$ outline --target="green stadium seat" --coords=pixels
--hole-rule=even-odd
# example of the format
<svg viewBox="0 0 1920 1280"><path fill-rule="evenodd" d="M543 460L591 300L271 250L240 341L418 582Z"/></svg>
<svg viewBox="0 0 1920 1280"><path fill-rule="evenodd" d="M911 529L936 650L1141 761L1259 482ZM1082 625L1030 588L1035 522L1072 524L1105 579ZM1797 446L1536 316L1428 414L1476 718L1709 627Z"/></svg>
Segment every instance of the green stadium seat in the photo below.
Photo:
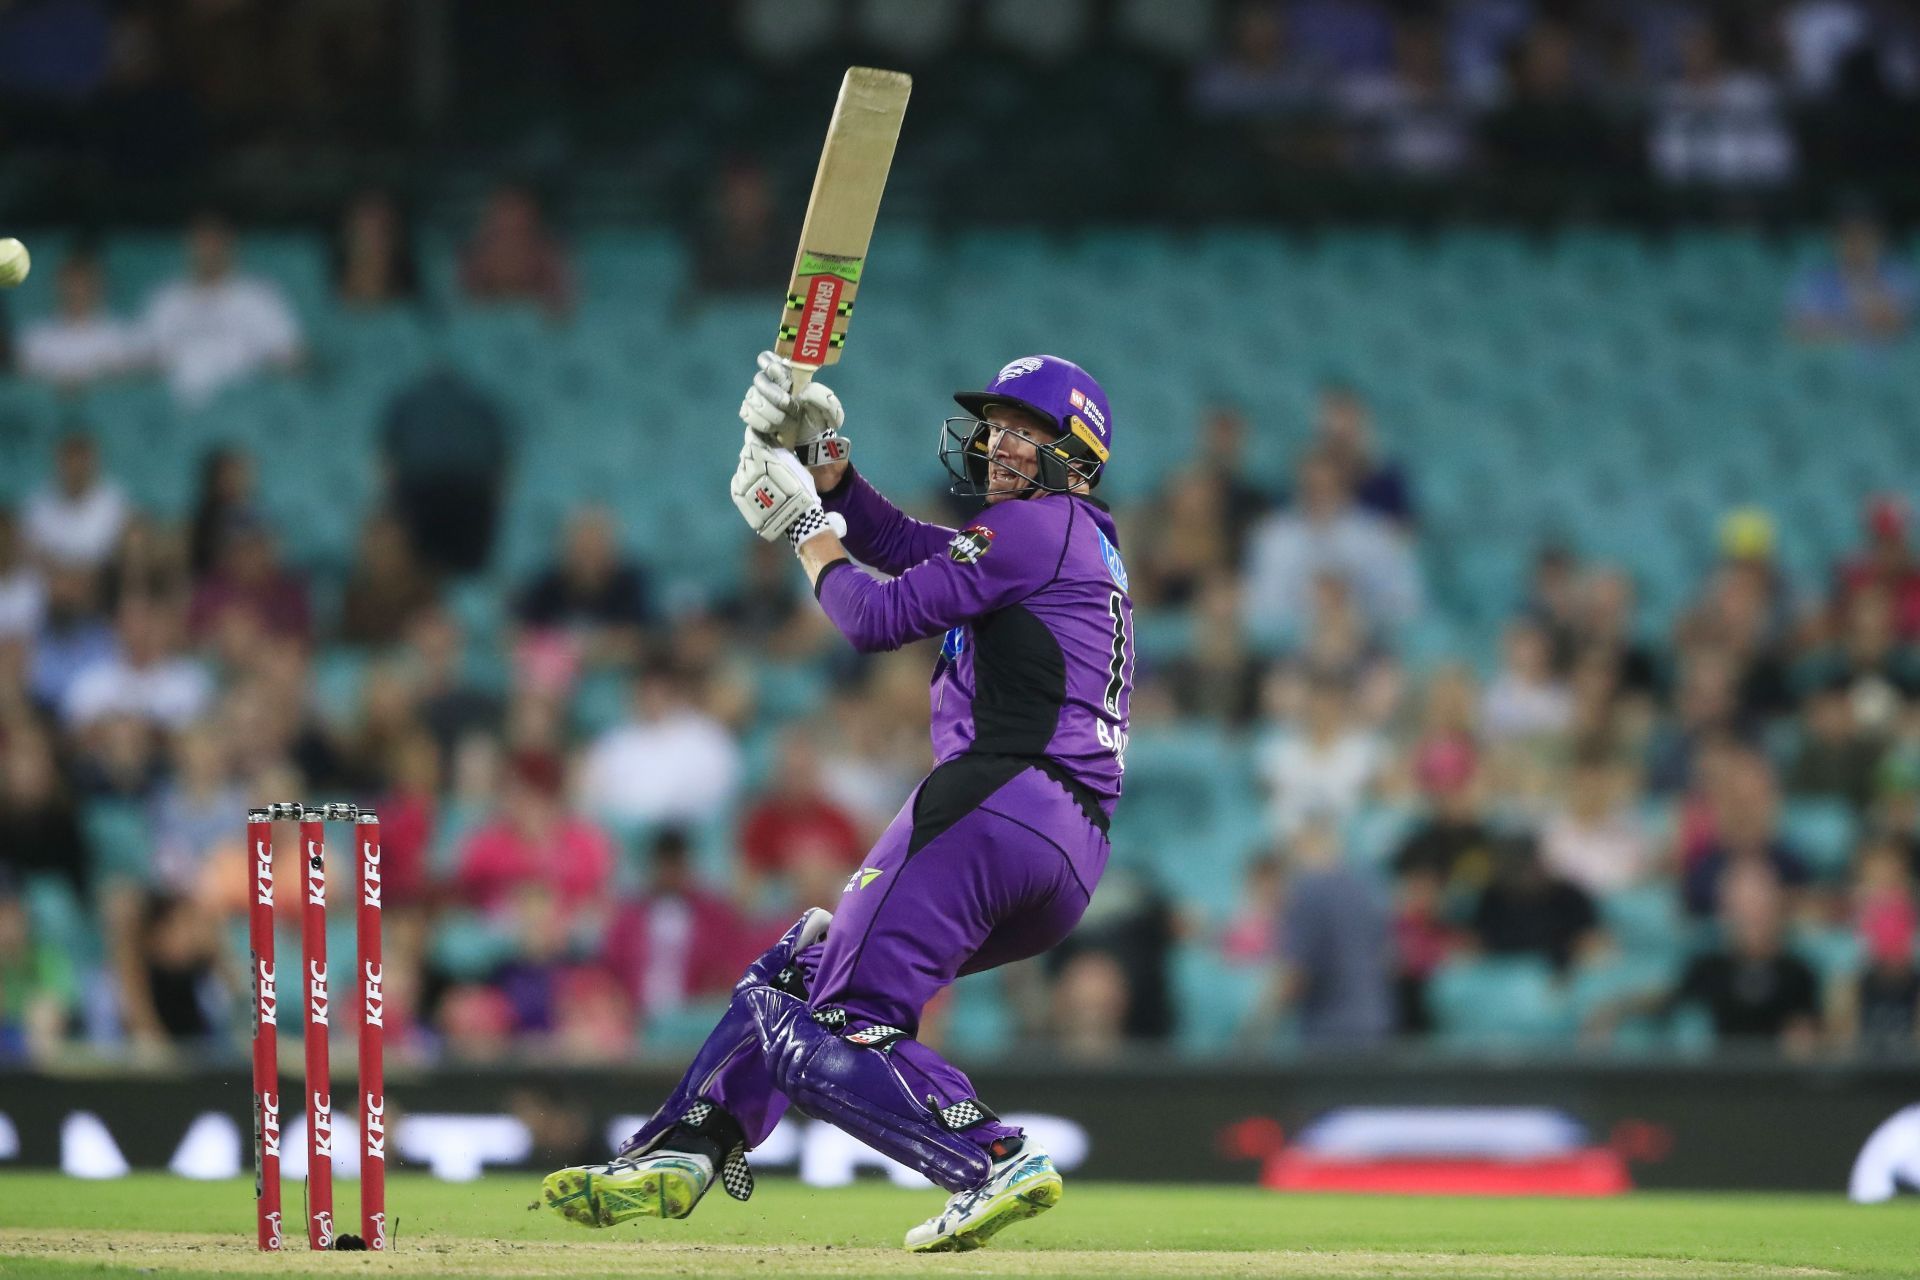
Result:
<svg viewBox="0 0 1920 1280"><path fill-rule="evenodd" d="M1819 879L1835 882L1843 876L1851 859L1858 830L1858 821L1850 806L1843 800L1826 797L1804 797L1788 800L1781 817L1781 835L1786 844L1803 858Z"/></svg>
<svg viewBox="0 0 1920 1280"><path fill-rule="evenodd" d="M1430 980L1427 999L1438 1026L1441 1043L1451 1048L1478 1049L1540 1048L1570 1042L1576 1029L1574 1001L1545 962L1530 958L1494 957L1448 961Z"/></svg>

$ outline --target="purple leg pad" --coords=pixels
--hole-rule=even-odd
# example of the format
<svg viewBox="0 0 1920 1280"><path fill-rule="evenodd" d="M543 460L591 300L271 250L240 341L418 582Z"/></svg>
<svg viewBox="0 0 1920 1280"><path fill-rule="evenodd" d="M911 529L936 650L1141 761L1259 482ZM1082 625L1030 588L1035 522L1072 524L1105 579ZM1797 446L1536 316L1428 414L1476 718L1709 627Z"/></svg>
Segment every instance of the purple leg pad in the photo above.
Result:
<svg viewBox="0 0 1920 1280"><path fill-rule="evenodd" d="M710 1101L731 1115L741 1125L748 1149L756 1148L776 1126L789 1102L777 1089L763 1055L754 1015L743 999L744 993L780 981L789 969L796 971L802 984L811 982L821 948L817 942L796 953L795 944L806 921L805 917L754 962L736 986L729 1006L698 1051L678 1085L647 1122L621 1145L617 1154L630 1157L650 1150L697 1101Z"/></svg>
<svg viewBox="0 0 1920 1280"><path fill-rule="evenodd" d="M808 1114L829 1122L953 1192L969 1190L984 1182L990 1171L990 1153L969 1133L957 1132L941 1123L934 1106L915 1092L926 1071L909 1060L896 1060L895 1052L913 1041L901 1039L879 1048L860 1045L816 1023L804 1001L769 987L757 987L736 998L753 1010L765 1063L771 1068L773 1086ZM931 1051L916 1045L920 1057L940 1061Z"/></svg>

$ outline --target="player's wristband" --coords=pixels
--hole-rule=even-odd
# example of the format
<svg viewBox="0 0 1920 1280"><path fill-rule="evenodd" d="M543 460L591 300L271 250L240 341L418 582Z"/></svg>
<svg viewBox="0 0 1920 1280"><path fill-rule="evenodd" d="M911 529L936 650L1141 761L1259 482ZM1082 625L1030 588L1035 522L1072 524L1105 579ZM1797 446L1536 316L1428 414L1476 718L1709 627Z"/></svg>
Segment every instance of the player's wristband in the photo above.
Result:
<svg viewBox="0 0 1920 1280"><path fill-rule="evenodd" d="M791 545L797 553L802 544L823 531L831 530L838 536L844 536L846 528L844 518L835 513L828 513L819 507L813 507L804 513L789 527L788 534Z"/></svg>
<svg viewBox="0 0 1920 1280"><path fill-rule="evenodd" d="M802 464L810 468L837 462L845 462L850 458L851 442L849 438L831 429L821 435L794 444L794 453Z"/></svg>

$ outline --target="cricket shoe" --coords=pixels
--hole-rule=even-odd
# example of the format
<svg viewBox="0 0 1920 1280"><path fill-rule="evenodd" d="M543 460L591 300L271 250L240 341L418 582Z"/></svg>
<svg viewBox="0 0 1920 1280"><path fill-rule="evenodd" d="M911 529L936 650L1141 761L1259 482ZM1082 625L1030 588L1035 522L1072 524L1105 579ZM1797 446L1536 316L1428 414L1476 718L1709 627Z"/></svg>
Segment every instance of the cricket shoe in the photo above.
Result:
<svg viewBox="0 0 1920 1280"><path fill-rule="evenodd" d="M638 1218L678 1219L688 1217L714 1180L714 1162L706 1155L660 1149L646 1155L568 1168L547 1175L542 1184L546 1205L570 1221L585 1227L607 1227Z"/></svg>
<svg viewBox="0 0 1920 1280"><path fill-rule="evenodd" d="M1003 1228L1038 1215L1057 1204L1063 1192L1062 1180L1049 1156L1031 1137L1003 1141L1013 1149L993 1162L987 1181L980 1188L954 1194L941 1213L908 1231L904 1247L913 1252L965 1251L982 1247Z"/></svg>

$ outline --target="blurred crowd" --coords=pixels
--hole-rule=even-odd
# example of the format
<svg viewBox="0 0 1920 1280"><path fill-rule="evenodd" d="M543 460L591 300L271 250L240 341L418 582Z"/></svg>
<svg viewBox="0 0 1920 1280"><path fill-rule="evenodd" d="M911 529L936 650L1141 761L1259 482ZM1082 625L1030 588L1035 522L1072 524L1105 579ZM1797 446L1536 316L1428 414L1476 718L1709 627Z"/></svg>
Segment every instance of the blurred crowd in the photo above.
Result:
<svg viewBox="0 0 1920 1280"><path fill-rule="evenodd" d="M385 486L345 567L290 562L245 450L211 450L184 520L136 508L82 424L39 460L24 502L0 513L0 1058L103 1049L153 1055L234 1049L245 1035L244 808L271 800L349 800L378 809L385 843L389 1036L396 1054L484 1061L532 1051L592 1062L685 1046L750 957L806 904L829 904L927 765L924 647L861 659L830 632L785 552L741 537L739 585L696 602L665 591L612 510L582 504L567 513L544 566L502 593L488 590L494 511L513 445L485 394L442 372L396 393L383 422ZM1865 502L1858 550L1816 581L1786 571L1767 511L1728 511L1714 565L1673 620L1643 617L1627 573L1545 545L1496 648L1438 664L1408 654L1407 634L1432 612L1417 474L1397 460L1363 385L1328 383L1285 487L1252 484L1247 413L1216 405L1148 499L1118 513L1142 623L1133 711L1137 751L1198 726L1251 763L1255 839L1210 861L1238 881L1227 912L1181 889L1191 849L1138 846L1121 806L1115 867L1069 945L1004 977L1005 1033L1096 1056L1182 1036L1181 957L1198 957L1258 989L1236 1014L1239 1041L1359 1047L1440 1027L1436 985L1464 964L1513 962L1582 997L1576 1033L1599 1045L1678 1019L1797 1053L1915 1048L1920 847L1920 557L1906 500L1886 493ZM206 215L187 232L187 268L132 318L105 312L100 260L83 246L58 264L59 309L19 333L19 376L69 387L101 379L160 377L186 402L263 373L299 374L305 358L298 322L273 283L238 271L227 224ZM1803 339L1905 340L1913 279L1865 223L1849 222L1832 255L1782 300L1782 329ZM572 264L529 192L504 187L487 203L458 275L469 305L529 301L563 316L572 302ZM332 282L338 306L411 305L417 277L400 213L369 195L342 216ZM951 521L959 512L932 491L897 495L915 510ZM1596 996L1589 978L1651 960ZM924 1032L939 1039L952 1013L942 1001Z"/></svg>
<svg viewBox="0 0 1920 1280"><path fill-rule="evenodd" d="M1593 174L1648 173L1675 184L1735 187L1771 186L1794 179L1803 160L1864 170L1910 162L1917 137L1897 120L1920 93L1920 20L1908 6L1864 0L1794 0L1771 4L1367 3L1338 0L1254 0L1231 9L1219 53L1195 74L1192 105L1201 116L1264 126L1267 150L1286 161L1426 179L1487 168L1525 180L1577 170Z"/></svg>

